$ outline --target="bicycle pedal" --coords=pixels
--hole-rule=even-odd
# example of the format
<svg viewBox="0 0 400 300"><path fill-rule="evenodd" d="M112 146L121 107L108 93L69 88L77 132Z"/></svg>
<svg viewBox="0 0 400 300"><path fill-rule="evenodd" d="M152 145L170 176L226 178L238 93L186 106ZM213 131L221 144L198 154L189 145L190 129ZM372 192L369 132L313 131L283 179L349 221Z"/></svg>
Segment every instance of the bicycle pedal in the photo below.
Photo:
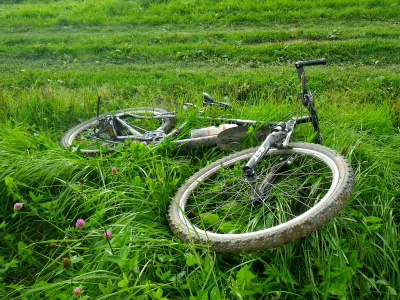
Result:
<svg viewBox="0 0 400 300"><path fill-rule="evenodd" d="M218 134L217 139L217 144L221 149L228 150L234 150L238 151L247 148L253 147L261 144L263 141L271 131L269 127L263 126L252 132L249 132L249 126L238 126L225 130Z"/></svg>

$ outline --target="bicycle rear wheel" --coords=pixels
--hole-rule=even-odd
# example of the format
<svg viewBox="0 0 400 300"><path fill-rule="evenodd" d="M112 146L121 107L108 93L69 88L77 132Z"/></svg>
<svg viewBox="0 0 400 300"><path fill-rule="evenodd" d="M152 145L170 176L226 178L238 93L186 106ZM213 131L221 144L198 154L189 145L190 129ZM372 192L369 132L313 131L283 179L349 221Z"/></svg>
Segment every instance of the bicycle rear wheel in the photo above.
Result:
<svg viewBox="0 0 400 300"><path fill-rule="evenodd" d="M95 154L99 152L100 145L106 143L107 143L110 150L112 146L118 144L118 142L112 139L108 131L102 129L97 117L94 117L70 129L62 138L60 142L61 146L66 147L80 147L81 152L88 154ZM169 113L167 111L161 108L149 107L138 107L109 112L100 116L99 119L109 116L117 116L130 125L136 130L138 131L138 138L147 131L158 130L167 133L171 130L174 122L174 118L168 117L157 119L151 118L151 117ZM133 135L125 128L119 127L115 129L118 131L118 135ZM93 133L93 131L97 133L96 138L89 134ZM129 115L129 114L148 118L141 118Z"/></svg>
<svg viewBox="0 0 400 300"><path fill-rule="evenodd" d="M330 220L344 206L350 195L353 185L353 172L347 161L335 151L320 145L305 143L292 143L288 149L270 149L256 167L257 180L249 183L242 174L242 169L257 148L248 149L223 158L202 169L192 176L177 192L169 208L168 218L171 229L182 241L207 244L215 251L223 253L238 253L242 251L261 251L283 245L301 238L311 233Z"/></svg>

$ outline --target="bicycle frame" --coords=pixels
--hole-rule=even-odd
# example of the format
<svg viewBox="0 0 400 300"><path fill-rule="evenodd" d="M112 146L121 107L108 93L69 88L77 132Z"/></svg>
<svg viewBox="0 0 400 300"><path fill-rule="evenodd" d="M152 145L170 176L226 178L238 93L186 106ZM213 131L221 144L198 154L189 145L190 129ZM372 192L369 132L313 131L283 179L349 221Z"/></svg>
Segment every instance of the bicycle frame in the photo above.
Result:
<svg viewBox="0 0 400 300"><path fill-rule="evenodd" d="M307 88L308 84L305 74L303 66L321 64L326 64L326 59L317 59L319 60L301 61L295 63L299 79L302 87L302 92L297 96L302 99L303 105L310 112L310 116L298 117L292 117L288 122L270 122L240 119L224 118L206 118L207 121L227 122L231 124L241 125L256 125L254 124L266 125L273 130L267 137L245 166L243 172L250 180L254 173L254 168L271 147L287 147L291 135L296 124L310 122L313 124L314 130L319 132L318 117L314 105L313 96ZM99 119L99 110L100 96L97 102L97 115L98 121L101 126L101 130L89 134L91 139L105 140L99 137L101 133L108 132L112 140L107 140L107 142L118 143L123 140L132 138L142 142L148 142L157 143L169 137L175 137L180 133L187 123L186 121L181 125L167 134L162 131L152 130L141 134L138 130L143 130L127 123L121 117L109 115ZM212 146L217 144L218 135L206 136L207 137L185 139L174 141L174 144L181 150L185 150L196 149L203 146ZM170 118L177 119L173 112L164 113L156 116L147 116L128 114L123 115L141 119L157 119ZM225 108L230 108L229 104L221 102L216 102L208 93L203 93L204 99L204 104L211 106L217 106ZM120 135L117 128L126 128L132 135ZM197 106L188 102L183 105L196 107ZM201 109L200 113L205 111ZM205 118L200 115L199 118Z"/></svg>

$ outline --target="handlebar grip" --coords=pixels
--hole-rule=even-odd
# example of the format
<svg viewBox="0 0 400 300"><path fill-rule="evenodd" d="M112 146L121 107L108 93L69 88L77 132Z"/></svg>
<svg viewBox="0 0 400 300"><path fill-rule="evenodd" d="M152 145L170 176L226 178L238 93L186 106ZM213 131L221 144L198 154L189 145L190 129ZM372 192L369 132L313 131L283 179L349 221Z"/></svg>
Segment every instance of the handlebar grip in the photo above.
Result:
<svg viewBox="0 0 400 300"><path fill-rule="evenodd" d="M297 68L299 68L303 66L315 65L319 65L320 64L325 65L326 63L326 59L324 58L320 58L322 59L318 59L306 61L301 61L295 62L296 69Z"/></svg>
<svg viewBox="0 0 400 300"><path fill-rule="evenodd" d="M311 120L310 116L304 116L300 117L297 117L296 119L296 123L299 124L310 122Z"/></svg>

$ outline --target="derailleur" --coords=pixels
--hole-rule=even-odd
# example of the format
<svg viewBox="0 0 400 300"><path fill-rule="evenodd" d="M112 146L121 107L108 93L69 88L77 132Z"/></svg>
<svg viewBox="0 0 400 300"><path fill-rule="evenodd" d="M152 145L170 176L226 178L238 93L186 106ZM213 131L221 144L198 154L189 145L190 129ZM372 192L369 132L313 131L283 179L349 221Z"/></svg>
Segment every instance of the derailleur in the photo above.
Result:
<svg viewBox="0 0 400 300"><path fill-rule="evenodd" d="M157 142L161 142L166 136L165 132L161 130L155 130L153 131L152 131L145 133L141 139L141 140L149 142L153 142L153 143Z"/></svg>

